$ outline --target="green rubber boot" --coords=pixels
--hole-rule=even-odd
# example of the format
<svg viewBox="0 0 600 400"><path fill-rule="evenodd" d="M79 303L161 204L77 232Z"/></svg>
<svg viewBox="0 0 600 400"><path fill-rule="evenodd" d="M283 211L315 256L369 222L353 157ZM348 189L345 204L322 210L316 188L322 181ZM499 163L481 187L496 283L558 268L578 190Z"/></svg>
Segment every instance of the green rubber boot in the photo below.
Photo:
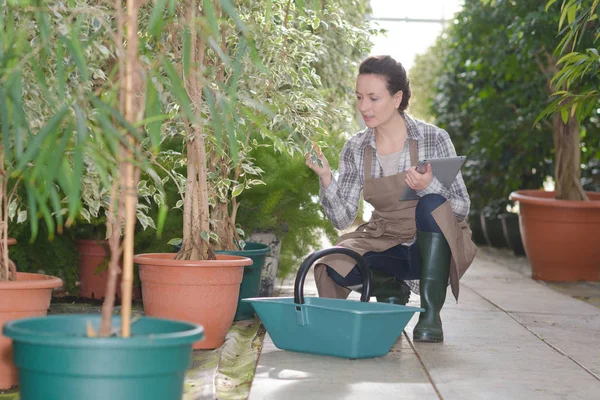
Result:
<svg viewBox="0 0 600 400"><path fill-rule="evenodd" d="M413 331L413 340L416 342L443 342L443 336L442 323L439 315L445 301L450 268L451 252L447 242L443 234L427 232L417 232L417 242L419 247L421 263L420 291L421 307L425 309L425 313L420 313L418 322Z"/></svg>
<svg viewBox="0 0 600 400"><path fill-rule="evenodd" d="M408 303L410 295L410 289L404 281L397 280L394 276L376 269L371 269L371 295L376 297L377 302L387 303L401 305L405 305ZM362 285L351 286L350 289L362 294Z"/></svg>

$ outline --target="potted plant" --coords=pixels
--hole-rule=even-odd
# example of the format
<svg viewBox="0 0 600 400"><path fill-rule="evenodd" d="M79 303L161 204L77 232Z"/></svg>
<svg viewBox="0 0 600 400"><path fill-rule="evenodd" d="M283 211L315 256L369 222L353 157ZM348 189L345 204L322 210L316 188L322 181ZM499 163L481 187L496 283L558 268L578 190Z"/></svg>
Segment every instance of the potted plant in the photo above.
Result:
<svg viewBox="0 0 600 400"><path fill-rule="evenodd" d="M600 48L598 34L590 39L590 29L596 23L598 3L575 0L562 2L559 32L562 38L556 52L563 57L556 62L551 62L547 73L554 76L547 81L555 99L538 118L551 117L553 127L555 154L554 162L556 187L555 191L521 190L511 194L509 198L519 202L520 226L526 252L532 266L533 278L548 281L600 281L600 252L597 241L597 233L600 228L600 194L584 191L581 184L581 164L580 125L585 119L597 114L597 106L600 96L597 90L600 74L597 64L597 55ZM547 10L558 1L550 0L547 4ZM548 60L556 60L551 55L547 54ZM585 52L578 50L583 47L588 48Z"/></svg>
<svg viewBox="0 0 600 400"><path fill-rule="evenodd" d="M131 322L131 310L133 241L137 196L136 176L141 158L142 125L153 143L150 123L163 119L151 79L139 79L142 65L139 54L138 13L142 2L129 0L126 7L118 0L113 10L102 5L79 4L76 14L61 4L46 5L40 2L34 9L11 3L2 18L18 18L23 24L1 24L18 39L13 44L32 55L27 61L36 62L41 54L46 62L39 72L43 74L52 63L70 69L69 74L59 74L58 88L63 84L60 80L75 76L86 86L86 60L80 46L88 44L79 42L89 31L79 32L82 27L93 30L96 25L100 27L95 33L108 39L112 21L116 23L114 39L117 45L116 68L119 80L104 82L99 97L85 88L77 92L83 97L65 98L57 89L58 105L66 104L74 109L73 124L69 125L68 113L58 114L66 119L54 121L55 135L77 133L68 150L73 162L58 163L60 172L73 172L64 179L61 175L57 177L59 187L67 194L69 223L78 213L84 155L94 157L103 176L117 176L112 182L108 219L111 252L110 275L102 317L91 315L68 315L21 319L4 324L3 333L13 340L15 364L20 368L20 399L25 400L59 396L61 400L122 398L133 399L155 399L180 398L183 390L183 376L191 361L192 343L202 337L202 328L194 324L143 317ZM42 196L55 180L48 179L37 182L30 175L25 175L40 192L39 208L50 225L55 215L59 228L62 221L62 205ZM122 316L113 320L113 307L122 248L120 239L123 226L125 234L123 242ZM32 158L37 162L29 170L44 169L38 173L54 171L45 164L59 157L41 158L44 150L27 154L27 164ZM154 15L153 24L157 25L165 11L164 4L144 10ZM44 54L45 41L56 43L57 38L59 42L57 53ZM64 46L73 50L68 63L63 64ZM60 207L53 216L47 208L47 202ZM31 30L28 22L38 22L39 29ZM23 31L33 35L36 40L28 41ZM155 77L154 72L147 68L146 73ZM56 150L47 145L48 154ZM34 140L46 131L43 127ZM12 132L15 140L20 132ZM10 81L21 83L21 78ZM105 157L108 152L115 158ZM21 67L29 63L15 64ZM113 159L119 161L116 168Z"/></svg>
<svg viewBox="0 0 600 400"><path fill-rule="evenodd" d="M306 16L302 23L293 23L293 17L299 12L293 2L273 1L269 13L273 18L264 18L265 11L263 3L242 3L237 5L245 19L246 31L240 29L235 19L222 10L202 9L207 18L221 23L189 30L190 42L196 44L188 67L180 68L183 78L172 73L169 77L176 86L185 81L187 90L176 97L182 121L180 130L185 132L186 181L181 190L186 196L178 203L183 209L184 225L181 246L177 254L143 254L135 257L140 266L145 311L149 314L196 321L206 327L206 340L197 345L201 348L214 348L221 345L234 318L240 294L239 286L244 264L249 264L248 258L232 258L232 254L250 255L239 235L237 223L238 197L246 188L263 183L258 179L261 172L254 164L249 152L251 148L263 146L262 139L266 137L276 151L285 151L291 154L303 154L304 150L295 135L305 139L318 130L322 96L317 89L316 77L311 71L314 60L304 55L324 50L319 47L319 39L309 35L302 41L302 34L318 27L318 15ZM265 45L252 50L265 66L257 66L256 61L246 55L248 31L256 42ZM220 38L217 49L204 39L215 31ZM176 272L184 274L181 281L183 288L175 286ZM194 13L187 13L186 26L194 25ZM189 284L192 279L199 285L203 282L210 286L201 289ZM235 261L237 265L226 267L224 261ZM257 278L252 283L253 289L259 289ZM216 287L214 282L223 282L227 287ZM314 115L304 116L309 106ZM179 43L174 45L176 52L184 46ZM291 125L297 125L296 133L291 134ZM169 171L174 180L179 182L174 171ZM268 251L267 246L261 246L260 252ZM304 98L304 103L293 99ZM269 43L276 36L275 44ZM176 305L168 302L171 297ZM180 155L169 153L176 158Z"/></svg>
<svg viewBox="0 0 600 400"><path fill-rule="evenodd" d="M80 298L97 299L104 299L108 276L108 266L110 258L110 253L107 226L107 214L110 207L110 189L102 181L95 163L87 156L85 162L85 172L82 177L82 187L81 191L82 207L74 224L69 230L75 241L79 255L79 294ZM138 183L138 196L143 202L138 202L136 206L136 215L137 221L144 230L148 228L156 229L155 222L149 214L152 198L160 199L161 192L157 186L144 180ZM141 300L141 295L140 287L135 287L134 292L134 299ZM120 282L118 278L117 283L118 291L116 295L120 296ZM106 178L109 183L113 180L109 174ZM117 165L116 159L113 164Z"/></svg>

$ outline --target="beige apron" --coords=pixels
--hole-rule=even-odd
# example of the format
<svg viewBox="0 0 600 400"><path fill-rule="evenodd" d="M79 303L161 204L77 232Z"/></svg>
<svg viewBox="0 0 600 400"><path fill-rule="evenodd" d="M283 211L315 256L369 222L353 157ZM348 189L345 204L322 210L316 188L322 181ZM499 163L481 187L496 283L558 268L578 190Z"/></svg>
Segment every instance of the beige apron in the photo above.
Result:
<svg viewBox="0 0 600 400"><path fill-rule="evenodd" d="M354 250L362 255L368 251L381 252L400 244L411 242L416 235L415 211L418 200L399 201L400 197L406 187L405 178L406 172L379 178L372 178L371 170L374 150L372 146L366 146L365 151L363 197L375 208L370 221L358 227L356 231L345 234L338 239L336 245ZM472 233L466 219L458 222L448 200L431 213L449 243L452 255L450 274L450 283L454 296L458 301L459 289L459 280L473 261L477 249L471 238ZM314 273L319 296L331 298L346 298L351 291L335 283L328 275L324 265L328 265L344 277L356 266L354 260L344 255L333 254L324 257L315 264ZM410 165L416 166L418 160L417 141L409 138Z"/></svg>

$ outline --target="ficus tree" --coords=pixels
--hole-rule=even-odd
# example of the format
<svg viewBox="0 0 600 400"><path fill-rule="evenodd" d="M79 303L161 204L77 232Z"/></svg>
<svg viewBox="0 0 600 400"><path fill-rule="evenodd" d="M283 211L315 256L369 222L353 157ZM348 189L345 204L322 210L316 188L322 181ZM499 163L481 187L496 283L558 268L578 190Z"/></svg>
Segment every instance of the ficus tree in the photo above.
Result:
<svg viewBox="0 0 600 400"><path fill-rule="evenodd" d="M176 111L170 135L184 135L185 150L180 153L169 151L162 154L159 163L173 167L180 166L185 159L186 179L179 178L176 169L167 170L168 174L179 185L184 197L178 205L183 209L184 221L182 246L177 259L196 259L213 258L212 249L236 249L243 246L237 221L238 198L246 189L263 183L261 175L269 172L256 165L251 151L267 145L278 154L296 155L312 149L312 143L327 133L322 122L333 107L325 101L330 94L325 91L316 68L327 58L330 45L320 31L331 30L342 27L348 32L342 10L329 2L320 2L314 9L293 0L278 0L266 2L239 1L232 9L227 2L203 2L191 21L192 13L178 12L187 28L171 34L175 59L183 61L177 67L183 91L174 91ZM358 38L358 32L354 32L353 43L367 43L367 38ZM188 67L186 50L190 50ZM179 7L191 7L188 2ZM342 114L341 118L348 118L348 114Z"/></svg>
<svg viewBox="0 0 600 400"><path fill-rule="evenodd" d="M589 200L581 184L581 142L579 133L574 129L591 117L597 119L600 102L600 24L598 20L600 7L597 0L560 1L560 19L558 23L558 33L561 40L556 46L555 57L560 57L554 66L550 70L553 74L548 84L552 92L553 101L540 115L538 119L550 117L554 126L558 128L554 130L556 193L556 198L570 200ZM549 12L556 13L558 0L549 0L546 7ZM571 130L562 128L571 125Z"/></svg>
<svg viewBox="0 0 600 400"><path fill-rule="evenodd" d="M537 116L543 111L553 90L551 81L557 60L553 53L560 40L556 35L556 25L561 17L558 10L546 12L545 5L533 2L517 2L501 0L486 1L468 0L447 33L447 38L443 40L442 72L437 81L437 93L432 102L432 108L437 122L449 132L457 148L469 156L470 166L465 172L465 179L473 192L473 206L480 209L492 200L506 199L509 193L517 189L541 187L546 175L551 175L554 151L552 139L555 135L579 138L582 131L574 118L536 121ZM586 133L586 142L591 143L599 136L595 121L589 119L582 122Z"/></svg>
<svg viewBox="0 0 600 400"><path fill-rule="evenodd" d="M99 36L98 28L108 20L101 9L94 9L81 1L70 4L48 4L42 1L13 1L4 3L0 12L0 130L2 135L0 173L1 260L0 279L15 279L14 269L8 257L7 239L8 225L14 216L21 222L29 215L33 241L38 232L38 216L42 217L50 236L73 222L81 207L81 178L84 172L84 158L88 156L103 160L105 153L90 140L87 122L89 113L93 115L98 98L93 91L97 75L93 72L99 64L85 65L86 50L96 61L102 59L103 48L83 48L80 41L82 37L90 38ZM68 10L72 5L75 11ZM110 169L107 163L101 164Z"/></svg>

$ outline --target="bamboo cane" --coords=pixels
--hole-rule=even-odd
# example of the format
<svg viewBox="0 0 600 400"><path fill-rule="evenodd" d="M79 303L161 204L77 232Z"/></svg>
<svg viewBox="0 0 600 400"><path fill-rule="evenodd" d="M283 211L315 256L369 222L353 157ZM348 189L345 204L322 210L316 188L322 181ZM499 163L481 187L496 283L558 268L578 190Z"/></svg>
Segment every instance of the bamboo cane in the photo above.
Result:
<svg viewBox="0 0 600 400"><path fill-rule="evenodd" d="M135 224L135 213L137 193L134 181L134 167L131 162L133 155L131 151L128 151L126 164L124 170L123 182L125 183L125 189L122 194L126 196L125 201L126 214L124 236L123 269L122 282L121 280L122 303L121 315L122 319L122 337L130 337L133 271L134 234ZM126 65L125 116L128 122L134 124L136 117L136 110L134 110L133 93L134 66L137 53L137 0L127 0L127 48ZM129 141L133 142L131 136Z"/></svg>

